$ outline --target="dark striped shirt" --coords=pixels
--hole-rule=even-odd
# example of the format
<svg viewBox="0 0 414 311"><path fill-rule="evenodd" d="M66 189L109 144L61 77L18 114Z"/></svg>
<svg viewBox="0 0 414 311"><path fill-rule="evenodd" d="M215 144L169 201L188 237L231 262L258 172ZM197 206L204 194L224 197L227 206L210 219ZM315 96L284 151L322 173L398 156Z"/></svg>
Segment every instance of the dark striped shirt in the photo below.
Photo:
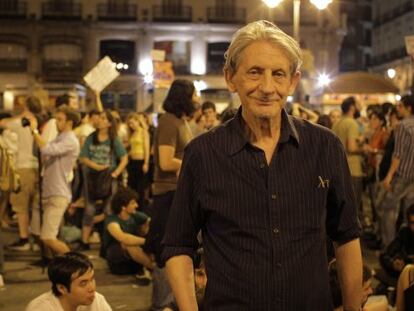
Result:
<svg viewBox="0 0 414 311"><path fill-rule="evenodd" d="M398 176L411 181L414 181L414 116L410 116L402 121L396 129L395 132L395 143L394 156L400 159L400 163L396 173Z"/></svg>
<svg viewBox="0 0 414 311"><path fill-rule="evenodd" d="M186 149L181 173L164 240L164 259L183 254L193 257L197 246L197 231L202 230L208 280L205 300L206 310L223 311L237 310L318 311L332 310L328 280L326 249L326 233L335 241L344 243L359 237L359 228L350 174L342 144L331 131L290 116L283 111L280 141L272 160L268 166L263 151L250 144L244 133L240 109L235 118L223 125L193 140Z"/></svg>

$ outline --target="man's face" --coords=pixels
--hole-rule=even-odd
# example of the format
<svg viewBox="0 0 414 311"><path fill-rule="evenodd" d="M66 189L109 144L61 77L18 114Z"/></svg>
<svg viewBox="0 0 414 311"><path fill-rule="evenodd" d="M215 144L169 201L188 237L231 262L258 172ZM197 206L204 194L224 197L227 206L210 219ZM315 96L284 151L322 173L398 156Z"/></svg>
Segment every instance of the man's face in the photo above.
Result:
<svg viewBox="0 0 414 311"><path fill-rule="evenodd" d="M410 109L405 106L400 102L397 106L397 111L400 117L405 118L409 116L410 114Z"/></svg>
<svg viewBox="0 0 414 311"><path fill-rule="evenodd" d="M80 276L79 277L77 272L72 275L72 281L70 287L70 293L64 287L64 294L71 303L73 305L79 306L80 305L91 305L95 297L96 286L95 281L94 274L94 270L90 269L87 272Z"/></svg>
<svg viewBox="0 0 414 311"><path fill-rule="evenodd" d="M217 114L215 110L211 108L206 108L208 109L203 110L203 115L205 118L206 125L209 127L213 126L217 119Z"/></svg>
<svg viewBox="0 0 414 311"><path fill-rule="evenodd" d="M69 126L67 120L66 121L66 116L64 113L60 112L56 112L55 116L57 129L58 129L58 132L62 132Z"/></svg>
<svg viewBox="0 0 414 311"><path fill-rule="evenodd" d="M203 111L203 115L208 119L216 119L216 113L212 108L208 108L204 110Z"/></svg>
<svg viewBox="0 0 414 311"><path fill-rule="evenodd" d="M265 41L256 41L245 48L240 57L239 63L235 73L226 72L226 80L230 91L238 93L242 104L244 117L249 118L270 119L277 116L285 105L288 96L292 94L300 78L300 73L291 74L291 63L283 50L276 44Z"/></svg>
<svg viewBox="0 0 414 311"><path fill-rule="evenodd" d="M125 210L129 215L130 213L130 215L135 213L137 208L138 208L138 204L136 200L131 200L125 208Z"/></svg>

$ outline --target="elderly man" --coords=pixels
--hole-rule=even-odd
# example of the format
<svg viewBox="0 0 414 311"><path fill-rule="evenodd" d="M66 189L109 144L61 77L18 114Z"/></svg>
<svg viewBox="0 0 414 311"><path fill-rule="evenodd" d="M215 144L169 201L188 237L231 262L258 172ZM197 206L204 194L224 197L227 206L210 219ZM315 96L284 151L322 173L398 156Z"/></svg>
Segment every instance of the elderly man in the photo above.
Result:
<svg viewBox="0 0 414 311"><path fill-rule="evenodd" d="M344 310L359 310L361 300L362 266L357 215L350 174L341 142L332 132L303 120L288 116L284 108L288 96L293 93L300 78L301 51L296 41L269 22L258 21L249 24L236 32L226 54L224 73L230 91L238 94L241 100L241 108L232 120L195 139L187 146L164 240L164 257L170 282L180 310L197 310L193 276L193 260L198 244L197 235L201 229L206 261L206 268L208 279L205 296L205 309L217 311L226 310L313 310L324 311L332 310L329 287L326 251L326 233L334 242L343 295Z"/></svg>

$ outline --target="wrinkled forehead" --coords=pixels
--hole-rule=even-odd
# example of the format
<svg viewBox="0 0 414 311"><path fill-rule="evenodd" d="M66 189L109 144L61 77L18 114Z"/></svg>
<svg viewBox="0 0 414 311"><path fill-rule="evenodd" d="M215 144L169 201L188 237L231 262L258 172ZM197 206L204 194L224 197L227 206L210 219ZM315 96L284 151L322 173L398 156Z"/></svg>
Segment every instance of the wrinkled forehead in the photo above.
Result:
<svg viewBox="0 0 414 311"><path fill-rule="evenodd" d="M292 74L295 69L295 66L293 57L285 47L279 43L272 40L263 39L265 40L256 40L249 43L237 54L233 60L235 65L235 71L237 71L241 65L248 66L256 63L269 62L276 63L280 66L281 65L285 66ZM252 45L257 45L264 42L264 46L262 43L261 45L268 48L257 49Z"/></svg>

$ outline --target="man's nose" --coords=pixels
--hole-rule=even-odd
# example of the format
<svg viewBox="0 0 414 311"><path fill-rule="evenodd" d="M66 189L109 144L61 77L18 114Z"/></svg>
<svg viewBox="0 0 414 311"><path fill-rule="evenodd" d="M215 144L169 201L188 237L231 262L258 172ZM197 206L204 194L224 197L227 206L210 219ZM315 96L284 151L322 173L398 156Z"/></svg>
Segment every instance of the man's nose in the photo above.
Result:
<svg viewBox="0 0 414 311"><path fill-rule="evenodd" d="M272 72L270 71L265 71L262 76L260 83L260 89L263 93L268 94L274 93L276 89L275 82L272 76Z"/></svg>
<svg viewBox="0 0 414 311"><path fill-rule="evenodd" d="M89 292L95 292L96 290L96 283L95 282L91 282L89 286Z"/></svg>

